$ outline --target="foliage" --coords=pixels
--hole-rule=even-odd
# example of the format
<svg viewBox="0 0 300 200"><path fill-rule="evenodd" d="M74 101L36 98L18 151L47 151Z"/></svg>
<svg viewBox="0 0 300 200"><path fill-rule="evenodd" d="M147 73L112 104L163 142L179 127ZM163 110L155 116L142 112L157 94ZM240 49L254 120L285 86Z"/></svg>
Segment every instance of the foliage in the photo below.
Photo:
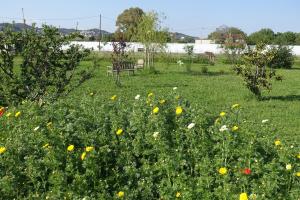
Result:
<svg viewBox="0 0 300 200"><path fill-rule="evenodd" d="M120 32L124 34L125 36L125 40L130 41L134 40L134 38L137 32L137 27L145 13L144 12L141 8L136 7L134 8L130 8L123 11L118 17L116 23L117 28L116 33Z"/></svg>
<svg viewBox="0 0 300 200"><path fill-rule="evenodd" d="M240 29L235 27L233 27L222 26L218 28L213 32L208 35L208 39L215 40L216 43L219 44L224 44L224 43L230 34L232 37L236 37L234 36L237 35L243 39L245 39L247 35L245 35L247 34Z"/></svg>
<svg viewBox="0 0 300 200"><path fill-rule="evenodd" d="M296 34L292 32L285 32L283 33L277 33L274 41L274 44L283 45L294 45L296 41Z"/></svg>
<svg viewBox="0 0 300 200"><path fill-rule="evenodd" d="M279 45L280 46L275 46L271 47L271 48L274 53L275 54L273 59L272 59L268 65L273 68L282 68L291 69L294 63L294 56L292 53L292 49L287 46L283 46Z"/></svg>
<svg viewBox="0 0 300 200"><path fill-rule="evenodd" d="M152 93L146 95L137 95L133 104L115 95L108 101L99 101L93 96L86 96L73 106L62 101L42 108L31 103L26 103L17 109L11 108L0 118L0 122L3 126L0 131L0 194L3 199L98 199L173 199L177 198L188 199L236 199L245 192L249 197L255 195L259 199L299 199L300 177L295 176L299 170L298 147L291 149L286 142L277 138L276 131L268 122L257 122L243 118L243 110L236 104L211 117L206 115L207 111L201 107L192 105L187 101L179 97L175 88L172 94L159 97ZM5 117L8 112L15 113L21 111L19 117Z"/></svg>
<svg viewBox="0 0 300 200"><path fill-rule="evenodd" d="M62 36L55 27L43 26L42 32L37 32L35 28L27 29L22 32L14 32L10 29L6 29L5 31L0 33L0 79L1 81L0 90L4 100L1 104L17 103L25 99L40 101L41 102L47 98L54 99L70 91L85 81L91 74L86 70L80 72L76 71L80 61L89 54L89 50L84 50L79 46L72 45L66 50L61 49L64 45L68 45L70 40L74 39L77 35ZM18 66L15 62L17 56L21 56L21 62ZM76 76L77 80L73 77L78 73L82 75Z"/></svg>
<svg viewBox="0 0 300 200"><path fill-rule="evenodd" d="M244 35L239 35L235 34L235 35L234 35L231 34L227 35L223 45L222 46L224 50L226 58L226 63L232 64L236 64L241 61L240 60L241 54L242 54L244 50L245 52L246 44Z"/></svg>
<svg viewBox="0 0 300 200"><path fill-rule="evenodd" d="M271 68L269 69L267 65L274 59L275 54L273 50L267 49L266 45L262 43L257 45L256 46L253 50L249 49L247 53L245 53L242 57L244 65L238 65L234 68L238 75L241 75L244 79L246 85L249 90L259 98L261 97L261 88L265 88L269 90L271 90L271 81L270 83L271 78L275 76L275 71Z"/></svg>
<svg viewBox="0 0 300 200"><path fill-rule="evenodd" d="M191 66L193 62L194 46L192 45L186 45L185 44L184 49L186 53L188 58L188 63L187 61L186 68L187 72L191 72Z"/></svg>
<svg viewBox="0 0 300 200"><path fill-rule="evenodd" d="M206 66L202 66L201 69L201 73L206 74L208 73L208 67Z"/></svg>

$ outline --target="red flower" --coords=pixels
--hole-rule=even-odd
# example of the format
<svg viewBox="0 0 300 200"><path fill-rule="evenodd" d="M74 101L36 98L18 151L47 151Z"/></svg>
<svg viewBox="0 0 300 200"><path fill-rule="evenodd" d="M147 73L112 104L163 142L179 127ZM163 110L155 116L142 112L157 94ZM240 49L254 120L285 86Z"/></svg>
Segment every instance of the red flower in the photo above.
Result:
<svg viewBox="0 0 300 200"><path fill-rule="evenodd" d="M242 173L246 175L250 175L252 171L250 170L252 169L246 168L244 169L243 169Z"/></svg>
<svg viewBox="0 0 300 200"><path fill-rule="evenodd" d="M0 107L0 117L4 115L2 114L4 114L5 110L3 107Z"/></svg>

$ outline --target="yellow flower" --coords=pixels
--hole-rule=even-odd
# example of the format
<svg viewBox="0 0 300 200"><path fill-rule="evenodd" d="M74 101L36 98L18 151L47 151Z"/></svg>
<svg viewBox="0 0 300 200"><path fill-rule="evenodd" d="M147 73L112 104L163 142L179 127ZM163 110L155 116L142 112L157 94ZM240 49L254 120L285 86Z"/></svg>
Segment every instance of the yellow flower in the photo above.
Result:
<svg viewBox="0 0 300 200"><path fill-rule="evenodd" d="M94 147L90 146L86 147L85 150L86 152L90 152L90 151L94 150Z"/></svg>
<svg viewBox="0 0 300 200"><path fill-rule="evenodd" d="M235 104L231 106L232 109L239 108L241 106L239 104Z"/></svg>
<svg viewBox="0 0 300 200"><path fill-rule="evenodd" d="M300 172L297 172L296 175L298 177L300 177Z"/></svg>
<svg viewBox="0 0 300 200"><path fill-rule="evenodd" d="M221 175L226 175L227 173L227 168L223 167L222 167L218 170Z"/></svg>
<svg viewBox="0 0 300 200"><path fill-rule="evenodd" d="M227 114L225 112L221 112L220 115L222 117L223 117Z"/></svg>
<svg viewBox="0 0 300 200"><path fill-rule="evenodd" d="M248 196L247 193L241 193L239 199L240 200L248 200Z"/></svg>
<svg viewBox="0 0 300 200"><path fill-rule="evenodd" d="M300 152L297 156L298 159L300 159Z"/></svg>
<svg viewBox="0 0 300 200"><path fill-rule="evenodd" d="M232 131L236 131L240 128L239 127L235 125L235 126L232 127Z"/></svg>
<svg viewBox="0 0 300 200"><path fill-rule="evenodd" d="M88 95L93 96L95 94L92 92Z"/></svg>
<svg viewBox="0 0 300 200"><path fill-rule="evenodd" d="M288 170L288 171L292 169L292 165L291 164L287 164L286 166L286 170Z"/></svg>
<svg viewBox="0 0 300 200"><path fill-rule="evenodd" d="M43 148L45 148L49 147L49 143L45 143L47 144L43 145Z"/></svg>
<svg viewBox="0 0 300 200"><path fill-rule="evenodd" d="M281 141L279 140L275 140L274 144L276 145L274 146L277 146L281 145Z"/></svg>
<svg viewBox="0 0 300 200"><path fill-rule="evenodd" d="M117 99L117 95L113 95L111 98L112 101L115 101Z"/></svg>
<svg viewBox="0 0 300 200"><path fill-rule="evenodd" d="M119 198L123 198L125 194L123 191L119 191L117 194L117 195Z"/></svg>
<svg viewBox="0 0 300 200"><path fill-rule="evenodd" d="M123 129L118 129L116 132L117 135L119 136L123 133Z"/></svg>
<svg viewBox="0 0 300 200"><path fill-rule="evenodd" d="M155 107L152 112L154 113L152 114L157 114L159 112L159 108L157 107Z"/></svg>
<svg viewBox="0 0 300 200"><path fill-rule="evenodd" d="M166 101L163 99L159 101L160 104L164 104Z"/></svg>
<svg viewBox="0 0 300 200"><path fill-rule="evenodd" d="M15 116L17 119L21 114L20 110L19 112L16 113Z"/></svg>
<svg viewBox="0 0 300 200"><path fill-rule="evenodd" d="M176 115L181 115L183 111L183 110L181 106L178 106L176 109Z"/></svg>
<svg viewBox="0 0 300 200"><path fill-rule="evenodd" d="M148 94L148 98L152 97L153 96L155 95L151 92L151 93Z"/></svg>
<svg viewBox="0 0 300 200"><path fill-rule="evenodd" d="M13 113L9 112L6 114L6 117L10 117L12 114Z"/></svg>
<svg viewBox="0 0 300 200"><path fill-rule="evenodd" d="M74 145L70 145L67 147L67 151L71 151L70 152L74 150Z"/></svg>
<svg viewBox="0 0 300 200"><path fill-rule="evenodd" d="M181 193L179 192L176 193L176 198L177 198L181 197Z"/></svg>
<svg viewBox="0 0 300 200"><path fill-rule="evenodd" d="M86 152L83 152L81 155L81 160L84 160L86 156Z"/></svg>
<svg viewBox="0 0 300 200"><path fill-rule="evenodd" d="M0 147L0 154L2 154L6 151L6 147Z"/></svg>

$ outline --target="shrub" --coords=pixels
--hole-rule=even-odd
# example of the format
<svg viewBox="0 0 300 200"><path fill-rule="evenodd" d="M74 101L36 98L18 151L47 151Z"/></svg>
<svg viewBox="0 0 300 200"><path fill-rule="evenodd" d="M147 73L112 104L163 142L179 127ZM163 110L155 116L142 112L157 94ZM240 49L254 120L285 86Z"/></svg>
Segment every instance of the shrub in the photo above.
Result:
<svg viewBox="0 0 300 200"><path fill-rule="evenodd" d="M300 169L297 147L291 149L288 144L276 137L274 128L265 119L263 123L241 119L242 109L236 104L213 117L206 115L207 111L200 107L191 105L186 100L179 98L177 93L162 97L157 97L152 92L146 97L137 95L133 103L122 99L114 95L108 102L99 101L91 96L81 98L81 102L71 105L59 102L41 107L26 103L17 109L11 108L5 112L0 121L3 125L0 131L0 194L3 199L114 199L118 198L133 199L174 199L178 197L185 199L238 199L240 195L247 196L257 196L257 199L297 199L299 195L300 178L297 173ZM14 114L18 111L22 111L16 116L5 117L10 113Z"/></svg>
<svg viewBox="0 0 300 200"><path fill-rule="evenodd" d="M1 104L17 103L25 99L42 101L48 98L55 99L73 89L83 82L91 75L87 70L81 71L77 71L80 61L89 54L89 50L83 50L78 46L72 45L66 50L61 49L64 45L68 45L70 40L78 36L76 35L62 36L56 28L47 26L43 26L42 32L37 32L36 28L27 29L20 33L14 32L10 29L6 29L5 31L0 33L0 81L1 79L0 91L3 96L4 100ZM17 58L20 62L19 66L16 60Z"/></svg>
<svg viewBox="0 0 300 200"><path fill-rule="evenodd" d="M208 67L206 66L202 66L201 69L201 73L205 74L208 73Z"/></svg>
<svg viewBox="0 0 300 200"><path fill-rule="evenodd" d="M292 53L292 49L287 46L281 46L281 45L277 47L275 46L274 45L271 49L274 53L274 58L270 61L269 66L273 68L282 68L291 69L294 63L294 56Z"/></svg>

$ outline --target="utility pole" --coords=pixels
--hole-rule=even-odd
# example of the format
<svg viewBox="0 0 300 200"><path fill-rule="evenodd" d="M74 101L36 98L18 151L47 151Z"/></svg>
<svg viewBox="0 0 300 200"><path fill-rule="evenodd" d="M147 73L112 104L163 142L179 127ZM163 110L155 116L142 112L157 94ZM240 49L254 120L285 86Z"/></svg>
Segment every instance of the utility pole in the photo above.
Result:
<svg viewBox="0 0 300 200"><path fill-rule="evenodd" d="M76 23L76 33L78 30L78 20Z"/></svg>
<svg viewBox="0 0 300 200"><path fill-rule="evenodd" d="M22 7L22 13L24 26L25 28L26 22L24 13L24 9Z"/></svg>
<svg viewBox="0 0 300 200"><path fill-rule="evenodd" d="M99 29L99 37L98 35L99 39L99 52L101 48L100 44L101 46L102 36L102 16L100 12L100 16Z"/></svg>

